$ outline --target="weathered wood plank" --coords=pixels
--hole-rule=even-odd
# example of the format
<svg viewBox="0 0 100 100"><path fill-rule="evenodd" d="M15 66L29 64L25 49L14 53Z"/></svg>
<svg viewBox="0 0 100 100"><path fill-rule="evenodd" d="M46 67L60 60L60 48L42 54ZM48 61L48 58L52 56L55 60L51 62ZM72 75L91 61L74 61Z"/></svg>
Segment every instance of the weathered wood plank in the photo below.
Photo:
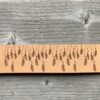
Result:
<svg viewBox="0 0 100 100"><path fill-rule="evenodd" d="M97 0L98 1L91 0L93 1L85 0L80 0L76 1L72 0L67 0L60 1L62 0L57 1L53 0L48 1L48 0L41 1L35 2L34 0L31 2L13 2L13 3L9 1L10 2L1 2L0 5L0 42L1 44L8 43L5 41L9 41L9 37L11 34L15 34L16 36L16 42L21 44L24 43L32 43L30 44L37 43L92 43L99 43L100 41L100 34L99 36L100 28L99 30L100 22L100 2ZM89 17L88 19L86 18Z"/></svg>
<svg viewBox="0 0 100 100"><path fill-rule="evenodd" d="M99 94L100 90L100 82L99 80L100 76L98 75L71 75L59 76L61 75L55 76L48 76L50 75L45 76L41 75L35 76L28 76L24 75L26 76L0 76L0 99L3 100L7 100L5 99L12 100L21 100L23 99L28 100L26 99L33 100L66 100L64 99L71 100L99 100L100 96Z"/></svg>
<svg viewBox="0 0 100 100"><path fill-rule="evenodd" d="M100 23L100 1L98 0L76 0L78 1L73 0L67 1L69 0L32 0L27 0L23 1L23 0L18 1L8 0L1 0L0 5L0 43L2 44L6 42L7 43L8 41L9 33L16 33L17 40L15 40L19 43L46 43L50 42L57 43L71 43L75 42L82 43L90 43L91 41L95 43L99 43L100 41L99 29ZM34 76L35 75L29 76L15 76L11 75L13 76L0 76L0 99L3 100L23 100L21 99L28 100L66 100L64 99L71 100L99 100L100 96L99 94L100 90L100 75L81 75L83 76L78 75L74 76L75 75L55 76L42 75ZM80 12L84 11L85 10L91 10L95 13L93 14L92 14L88 24L86 27L82 21L76 15L77 13L80 17ZM60 39L59 38L57 39L53 38L54 34L57 35L61 33L66 35L66 33L68 37ZM49 35L53 34L51 39L48 40L47 36ZM43 38L45 37L46 39L41 39L39 38L40 34ZM36 39L33 39L34 35ZM68 18L65 20L66 16ZM72 17L70 16L68 15L72 15ZM30 36L29 38L26 36Z"/></svg>

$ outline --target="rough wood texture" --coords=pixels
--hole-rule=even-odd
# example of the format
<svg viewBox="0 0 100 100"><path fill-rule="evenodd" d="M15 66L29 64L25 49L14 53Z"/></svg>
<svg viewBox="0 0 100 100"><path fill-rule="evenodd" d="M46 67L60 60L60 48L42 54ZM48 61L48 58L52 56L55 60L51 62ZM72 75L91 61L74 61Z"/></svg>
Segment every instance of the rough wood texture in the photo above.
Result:
<svg viewBox="0 0 100 100"><path fill-rule="evenodd" d="M64 75L48 76L50 75L45 76L41 75L35 76L34 75L30 76L15 76L11 75L13 76L1 76L0 79L0 100L99 100L100 96L99 94L100 90L100 76L98 75Z"/></svg>
<svg viewBox="0 0 100 100"><path fill-rule="evenodd" d="M89 43L91 42L96 43L100 43L100 1L98 0L28 0L30 1L26 0L25 1L21 0L20 2L12 0L1 0L0 7L0 43L7 43L8 41L9 33L16 33L17 40L16 38L17 43L71 43ZM48 76L44 75L44 76L40 75L36 76L32 75L33 76L16 76L10 75L12 76L0 76L0 100L100 100L100 94L99 96L100 88L100 75L85 75L79 76L81 75L73 76L75 75L55 76ZM93 11L93 13L89 19L89 22L84 24L84 20L80 16L81 12L87 11L89 10ZM34 36L35 34L35 40L34 38L33 40ZM54 36L58 36L57 38Z"/></svg>
<svg viewBox="0 0 100 100"><path fill-rule="evenodd" d="M100 28L100 1L96 0L50 0L33 0L30 2L26 2L22 0L23 2L12 1L7 0L10 2L0 2L0 43L3 44L8 42L11 35L14 34L15 34L16 38L16 43L62 43L99 43L100 41L100 34L99 36Z"/></svg>

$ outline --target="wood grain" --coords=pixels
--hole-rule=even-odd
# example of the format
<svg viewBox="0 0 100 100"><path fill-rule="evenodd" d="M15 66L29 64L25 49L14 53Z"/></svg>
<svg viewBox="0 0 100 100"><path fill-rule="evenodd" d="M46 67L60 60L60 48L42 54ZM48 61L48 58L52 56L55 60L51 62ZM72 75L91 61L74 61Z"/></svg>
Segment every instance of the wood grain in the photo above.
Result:
<svg viewBox="0 0 100 100"><path fill-rule="evenodd" d="M0 76L0 99L4 100L8 99L9 100L23 100L21 99L27 100L27 99L31 100L35 99L33 100L66 100L64 99L69 100L99 100L100 96L99 94L100 90L100 80L99 82L100 75L64 75L66 76L62 75L51 76L47 75L45 76L41 75L33 76L35 75L29 76L31 75L27 76L28 75L23 76L19 75L21 76Z"/></svg>
<svg viewBox="0 0 100 100"><path fill-rule="evenodd" d="M8 43L10 35L13 34L17 35L16 36L16 43L19 44L40 44L38 43L47 44L52 44L57 43L61 44L79 43L99 43L100 41L99 31L100 21L100 3L98 0L94 1L95 0L90 1L88 0L78 1L70 0L66 0L60 1L62 0L57 1L53 0L41 0L36 2L33 0L30 2L26 2L23 0L23 2L12 2L8 0L9 1L2 1L0 4L0 42L1 44L5 44ZM85 20L85 18L83 17L87 16L87 13L89 13L89 15L88 22L84 22Z"/></svg>
<svg viewBox="0 0 100 100"><path fill-rule="evenodd" d="M90 42L96 43L100 43L100 34L99 36L100 30L100 17L99 19L100 13L100 1L98 0L45 0L19 0L22 2L20 2L16 0L1 0L0 5L0 43L3 44L8 43L9 39L8 38L10 33L17 33L16 36L17 37L16 42L19 43L92 43ZM44 75L46 76L41 75L35 76L34 75L30 76L24 75L26 76L19 76L13 75L9 76L5 75L6 76L0 76L0 99L3 100L23 100L21 99L28 100L80 100L99 100L100 96L99 94L100 92L100 76L99 74L97 75L69 75L61 76L57 75L52 76ZM79 14L80 16L80 12L84 10L92 10L94 13L90 19L88 25L84 25L84 21L79 20L75 14ZM58 36L58 32L59 34L65 34L64 36L67 34L66 38L62 37L61 39L62 35L60 35L58 39L52 38L54 37L48 34L52 34L51 33L55 34L54 36ZM73 15L69 21L68 17L67 18L66 20L62 19L61 20L62 16L69 16L69 15ZM40 39L40 37L44 37L47 39ZM58 17L61 18L57 20L57 15L59 15ZM35 34L36 39L33 39L33 38ZM47 36L50 36L48 40ZM27 36L29 36L30 35L29 39ZM53 20L52 18L53 15Z"/></svg>

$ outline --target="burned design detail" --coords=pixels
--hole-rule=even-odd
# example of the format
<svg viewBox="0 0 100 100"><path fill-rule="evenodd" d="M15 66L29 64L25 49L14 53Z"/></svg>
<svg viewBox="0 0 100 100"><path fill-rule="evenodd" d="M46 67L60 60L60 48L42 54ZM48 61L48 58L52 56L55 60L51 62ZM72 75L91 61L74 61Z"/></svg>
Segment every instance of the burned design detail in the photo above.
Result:
<svg viewBox="0 0 100 100"><path fill-rule="evenodd" d="M81 67L85 66L89 66L92 67L88 64L91 63L92 65L93 71L96 72L97 70L96 60L95 60L98 55L98 51L95 45L66 45L62 46L58 45L48 45L44 47L43 45L29 45L31 46L24 45L20 46L22 45L17 46L13 45L8 45L5 47L4 60L4 65L8 67L10 66L11 67L11 71L14 72L18 66L25 68L26 65L30 67L31 72L35 72L35 69L36 67L41 69L42 72L46 72L46 70L48 67L57 68L55 67L60 67L61 71L66 73L68 68L72 68L73 70L73 72L77 72L80 66ZM18 59L22 60L18 62ZM18 63L18 64L16 63L17 61Z"/></svg>

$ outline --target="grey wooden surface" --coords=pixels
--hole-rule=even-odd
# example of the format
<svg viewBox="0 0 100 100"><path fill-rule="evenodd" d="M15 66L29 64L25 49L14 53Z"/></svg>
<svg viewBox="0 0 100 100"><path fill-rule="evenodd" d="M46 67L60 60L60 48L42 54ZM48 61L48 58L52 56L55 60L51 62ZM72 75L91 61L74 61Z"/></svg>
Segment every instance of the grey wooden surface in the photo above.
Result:
<svg viewBox="0 0 100 100"><path fill-rule="evenodd" d="M8 42L10 34L15 34L16 36L16 42L21 44L22 43L100 43L100 1L98 0L28 0L22 0L18 1L10 0L1 0L0 3L0 43L3 44ZM36 75L32 74L34 75L7 75L0 75L0 100L100 100L100 75L67 75ZM91 11L93 12L90 16L89 20L87 24L84 23L84 19L81 15L87 11Z"/></svg>
<svg viewBox="0 0 100 100"><path fill-rule="evenodd" d="M10 0L2 0L2 2L0 2L0 43L3 44L7 43L11 34L15 34L16 36L16 43L22 44L23 42L24 44L27 43L31 44L38 43L99 43L100 41L100 1L98 0L29 0L31 1L26 0L22 0L18 2L17 0L14 1ZM89 13L89 16L87 24L84 23L85 18L83 17L86 17L87 13Z"/></svg>
<svg viewBox="0 0 100 100"><path fill-rule="evenodd" d="M32 75L26 76L28 75L22 76L23 75L18 76L14 76L12 75L10 76L0 76L0 100L100 100L100 75L57 75L59 76L51 75Z"/></svg>

